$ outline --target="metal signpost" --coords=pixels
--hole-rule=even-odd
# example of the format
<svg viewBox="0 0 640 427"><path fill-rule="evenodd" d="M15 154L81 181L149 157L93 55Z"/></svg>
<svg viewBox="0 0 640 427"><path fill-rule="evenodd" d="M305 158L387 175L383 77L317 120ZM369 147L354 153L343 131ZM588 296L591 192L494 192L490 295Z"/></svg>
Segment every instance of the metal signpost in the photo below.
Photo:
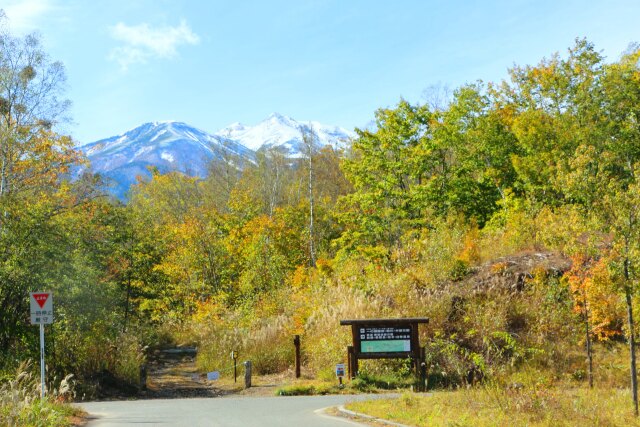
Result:
<svg viewBox="0 0 640 427"><path fill-rule="evenodd" d="M342 379L345 375L345 365L342 363L338 364L336 364L335 372L339 380L339 388L343 388L344 386L342 380Z"/></svg>
<svg viewBox="0 0 640 427"><path fill-rule="evenodd" d="M44 399L45 393L45 364L44 353L45 349L44 336L44 325L53 323L53 311L52 292L30 292L30 317L32 325L38 324L40 327L40 358L41 380L41 398Z"/></svg>

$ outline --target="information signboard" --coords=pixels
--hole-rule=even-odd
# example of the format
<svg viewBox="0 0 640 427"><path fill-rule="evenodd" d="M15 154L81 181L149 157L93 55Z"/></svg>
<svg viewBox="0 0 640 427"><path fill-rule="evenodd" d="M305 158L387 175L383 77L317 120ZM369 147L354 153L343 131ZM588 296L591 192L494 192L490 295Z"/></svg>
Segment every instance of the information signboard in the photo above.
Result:
<svg viewBox="0 0 640 427"><path fill-rule="evenodd" d="M354 378L357 374L360 359L410 358L417 372L420 361L424 361L423 349L420 347L418 326L428 322L428 318L400 318L398 319L359 319L341 320L340 324L344 326L351 326L353 342L353 346L348 346L348 357L349 377Z"/></svg>
<svg viewBox="0 0 640 427"><path fill-rule="evenodd" d="M407 352L411 352L411 328L406 326L396 327L359 327L360 343L360 352L365 353L380 353Z"/></svg>

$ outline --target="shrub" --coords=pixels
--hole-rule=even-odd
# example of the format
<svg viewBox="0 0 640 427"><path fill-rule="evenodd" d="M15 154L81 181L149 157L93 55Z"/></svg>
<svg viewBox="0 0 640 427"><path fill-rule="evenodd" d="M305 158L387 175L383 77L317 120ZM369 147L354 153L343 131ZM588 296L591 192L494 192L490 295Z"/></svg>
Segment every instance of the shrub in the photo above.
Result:
<svg viewBox="0 0 640 427"><path fill-rule="evenodd" d="M295 384L297 385L292 385L280 388L276 390L276 395L281 396L293 396L310 395L314 395L316 390L314 385L308 384Z"/></svg>
<svg viewBox="0 0 640 427"><path fill-rule="evenodd" d="M335 393L339 393L341 390L336 383L316 382L314 383L299 383L286 386L277 389L275 394L278 396L292 396L315 395L323 395Z"/></svg>

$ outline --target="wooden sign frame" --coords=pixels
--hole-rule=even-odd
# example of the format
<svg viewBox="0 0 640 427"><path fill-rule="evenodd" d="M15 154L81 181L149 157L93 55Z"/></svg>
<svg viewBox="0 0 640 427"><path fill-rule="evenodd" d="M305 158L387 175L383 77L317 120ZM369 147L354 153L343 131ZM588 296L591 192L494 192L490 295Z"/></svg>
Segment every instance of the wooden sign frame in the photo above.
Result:
<svg viewBox="0 0 640 427"><path fill-rule="evenodd" d="M349 377L354 379L358 372L360 359L410 358L418 375L419 362L424 359L423 351L420 345L418 325L428 323L429 318L403 318L399 319L362 319L340 320L340 326L351 326L353 345L348 347L348 359Z"/></svg>

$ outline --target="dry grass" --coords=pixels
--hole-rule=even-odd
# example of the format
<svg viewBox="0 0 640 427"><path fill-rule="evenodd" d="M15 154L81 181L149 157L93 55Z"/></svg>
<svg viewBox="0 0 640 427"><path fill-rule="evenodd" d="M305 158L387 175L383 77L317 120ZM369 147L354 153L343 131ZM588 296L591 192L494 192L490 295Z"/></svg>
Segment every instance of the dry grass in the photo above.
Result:
<svg viewBox="0 0 640 427"><path fill-rule="evenodd" d="M267 319L258 319L249 327L230 321L206 327L200 328L199 336L196 340L199 349L197 360L197 367L203 371L217 370L226 373L232 372L233 361L230 356L232 350L239 356L238 364L241 365L243 361L251 360L255 374L270 374L284 371L290 366L293 353L293 346L290 342L292 337L288 330L288 320L281 316Z"/></svg>
<svg viewBox="0 0 640 427"><path fill-rule="evenodd" d="M7 426L65 426L72 425L72 417L78 415L78 410L64 403L73 397L73 386L70 375L64 378L56 388L48 387L47 396L44 400L40 398L40 386L39 377L33 374L31 364L27 362L20 365L14 377L9 379L0 385L0 425Z"/></svg>
<svg viewBox="0 0 640 427"><path fill-rule="evenodd" d="M429 396L406 393L399 398L350 403L347 409L414 426L461 426L471 426L475 427L492 426L625 426L640 425L640 421L633 414L630 393L627 389L598 388L591 390L587 388L511 388L507 389L488 386L476 389L463 389L455 391L439 392Z"/></svg>

